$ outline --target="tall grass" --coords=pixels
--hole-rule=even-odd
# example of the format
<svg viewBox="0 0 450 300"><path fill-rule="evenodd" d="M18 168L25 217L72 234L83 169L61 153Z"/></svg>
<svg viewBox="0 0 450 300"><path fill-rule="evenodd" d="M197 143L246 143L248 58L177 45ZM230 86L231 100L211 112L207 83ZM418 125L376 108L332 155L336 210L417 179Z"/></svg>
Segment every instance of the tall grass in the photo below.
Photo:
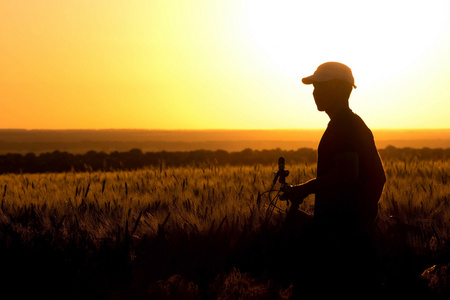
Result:
<svg viewBox="0 0 450 300"><path fill-rule="evenodd" d="M177 168L165 168L161 166L137 171L0 175L0 260L5 270L28 284L33 283L35 291L55 294L64 293L66 297L117 297L125 295L139 297L168 293L167 284L174 281L172 275L183 276L177 283L188 288L194 298L216 298L223 291L237 288L224 285L242 278L272 297L289 298L289 286L282 283L277 284L267 278L261 282L255 282L232 267L239 267L256 277L264 273L264 264L271 252L270 243L274 241L284 220L287 204L279 202L269 222L266 217L269 194L260 194L270 188L276 166L261 166L221 167L213 165ZM388 179L379 207L378 231L381 256L394 261L408 252L409 256L400 260L414 276L428 265L448 263L450 212L449 161L428 162L418 160L384 161ZM292 174L286 180L298 184L315 176L315 166L303 164L288 166ZM310 195L299 208L312 214L314 202ZM11 289L17 281L11 278L3 283L6 289ZM45 278L38 276L44 269L52 273ZM252 250L265 255L251 256ZM169 276L172 281L164 282ZM17 293L27 292L19 289Z"/></svg>

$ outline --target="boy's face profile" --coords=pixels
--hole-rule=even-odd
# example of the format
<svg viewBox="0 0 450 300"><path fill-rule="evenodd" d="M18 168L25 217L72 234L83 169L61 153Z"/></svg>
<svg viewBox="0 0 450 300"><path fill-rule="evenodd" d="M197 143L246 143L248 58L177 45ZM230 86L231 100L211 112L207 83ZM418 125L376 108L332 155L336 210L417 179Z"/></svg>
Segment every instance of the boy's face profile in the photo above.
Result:
<svg viewBox="0 0 450 300"><path fill-rule="evenodd" d="M331 81L319 82L313 82L314 89L313 94L314 99L316 104L319 111L324 111L328 113L338 110L344 107L348 107L348 101L350 94L352 90L352 86L348 83L343 82L339 80L329 80Z"/></svg>
<svg viewBox="0 0 450 300"><path fill-rule="evenodd" d="M313 85L314 86L313 95L317 108L320 111L326 111L330 110L336 102L334 98L335 98L335 95L333 85L331 82L314 82Z"/></svg>

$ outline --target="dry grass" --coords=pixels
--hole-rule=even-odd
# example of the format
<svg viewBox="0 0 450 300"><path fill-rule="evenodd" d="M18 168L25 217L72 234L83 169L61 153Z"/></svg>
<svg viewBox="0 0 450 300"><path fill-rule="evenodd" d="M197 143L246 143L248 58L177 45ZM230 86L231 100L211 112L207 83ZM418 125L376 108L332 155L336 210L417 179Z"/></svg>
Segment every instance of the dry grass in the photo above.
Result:
<svg viewBox="0 0 450 300"><path fill-rule="evenodd" d="M256 277L267 276L261 263L272 253L271 244L284 220L284 212L275 210L270 223L266 223L265 215L268 202L267 194L258 200L258 193L269 189L276 166L224 167L211 166L163 169L159 167L129 172L97 172L85 173L0 175L0 249L3 254L0 260L6 271L28 283L34 283L34 292L64 293L66 297L119 297L125 295L148 296L152 293L167 293L168 286L179 283L178 289L188 289L193 298L211 298L232 299L223 295L246 292L252 299L263 299L265 294L282 299L289 299L289 283L268 279L256 283ZM414 276L428 265L449 263L450 206L449 161L431 162L410 160L385 162L388 181L380 204L379 241L379 254L387 263L389 274L408 272ZM290 182L301 182L314 177L315 168L307 165L290 166ZM311 213L313 209L313 198L309 197L300 208ZM15 280L3 281L4 288L11 288ZM45 279L38 277L43 269L51 274ZM248 256L256 247L260 257ZM239 266L247 270L241 274L234 268ZM277 203L284 210L287 204Z"/></svg>

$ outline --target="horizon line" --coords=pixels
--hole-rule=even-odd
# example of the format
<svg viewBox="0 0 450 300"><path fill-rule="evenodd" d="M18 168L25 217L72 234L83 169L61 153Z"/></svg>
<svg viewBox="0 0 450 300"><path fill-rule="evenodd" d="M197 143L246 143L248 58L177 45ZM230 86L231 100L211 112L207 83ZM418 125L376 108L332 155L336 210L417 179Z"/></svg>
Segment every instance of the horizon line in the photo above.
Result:
<svg viewBox="0 0 450 300"><path fill-rule="evenodd" d="M327 127L321 128L207 128L201 129L197 128L179 129L164 129L150 128L152 129L144 128L0 128L0 131L293 131L306 130L308 131L323 130ZM438 128L370 128L371 130L380 131L427 131L432 130L436 131L443 130L450 130L450 127L442 127Z"/></svg>

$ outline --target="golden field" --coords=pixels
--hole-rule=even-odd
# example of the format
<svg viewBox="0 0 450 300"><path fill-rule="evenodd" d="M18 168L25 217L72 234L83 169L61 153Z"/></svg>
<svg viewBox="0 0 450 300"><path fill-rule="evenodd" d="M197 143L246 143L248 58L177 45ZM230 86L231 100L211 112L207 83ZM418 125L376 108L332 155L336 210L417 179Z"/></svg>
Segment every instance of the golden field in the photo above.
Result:
<svg viewBox="0 0 450 300"><path fill-rule="evenodd" d="M234 295L238 298L269 299L290 299L289 278L269 276L264 264L274 252L273 238L282 226L288 204L279 201L269 220L266 215L269 201L277 192L265 193L271 186L276 165L230 166L205 164L196 166L174 167L157 166L132 171L30 174L0 174L0 212L1 262L10 279L2 282L5 291L11 289L19 295L31 292L16 287L17 283L29 285L34 293L53 296L62 294L67 299L85 297L116 299L131 295L138 299L164 298L180 293L193 299L226 299L225 295ZM420 276L424 270L434 265L444 268L449 262L450 206L450 160L421 160L416 158L383 160L388 179L379 206L379 219L377 224L376 245L378 256L384 265L383 290L387 293L409 286L413 291L419 281L432 295L446 295L449 291L441 275ZM291 173L286 180L291 183L299 183L315 177L315 166L310 164L287 165ZM310 195L299 208L310 214L313 212L314 198ZM249 252L255 249L254 256L249 260Z"/></svg>

